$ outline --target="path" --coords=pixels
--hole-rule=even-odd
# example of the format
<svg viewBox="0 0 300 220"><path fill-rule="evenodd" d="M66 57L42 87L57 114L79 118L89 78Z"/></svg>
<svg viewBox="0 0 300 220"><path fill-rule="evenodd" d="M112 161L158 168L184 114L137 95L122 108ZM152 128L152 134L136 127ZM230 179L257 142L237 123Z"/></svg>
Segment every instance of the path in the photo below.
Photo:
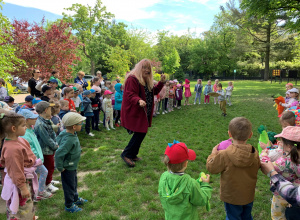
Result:
<svg viewBox="0 0 300 220"><path fill-rule="evenodd" d="M31 94L28 93L26 94L19 94L13 95L14 100L15 98L15 103L24 103L25 101L25 97Z"/></svg>

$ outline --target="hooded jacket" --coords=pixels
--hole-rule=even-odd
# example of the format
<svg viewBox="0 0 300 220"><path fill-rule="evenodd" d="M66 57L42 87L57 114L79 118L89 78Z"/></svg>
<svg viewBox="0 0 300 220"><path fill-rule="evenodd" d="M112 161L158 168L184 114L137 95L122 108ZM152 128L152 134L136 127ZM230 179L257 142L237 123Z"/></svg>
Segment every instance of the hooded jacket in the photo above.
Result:
<svg viewBox="0 0 300 220"><path fill-rule="evenodd" d="M123 91L121 91L122 84L121 83L117 83L115 86L116 93L115 94L115 104L114 106L115 110L121 110L121 108L123 97Z"/></svg>
<svg viewBox="0 0 300 220"><path fill-rule="evenodd" d="M225 150L220 151L216 154L211 154L207 159L206 167L209 172L213 174L221 173L220 186L220 199L225 202L230 204L237 205L245 205L250 203L254 201L255 190L257 179L257 174L260 167L260 161L259 156L257 151L254 147L249 144L240 144L238 145L232 144Z"/></svg>
<svg viewBox="0 0 300 220"><path fill-rule="evenodd" d="M80 159L81 151L80 143L76 133L74 134L65 131L64 129L57 137L57 141L59 145L59 147L55 154L55 161L56 167L60 172L64 169L69 170L76 170Z"/></svg>
<svg viewBox="0 0 300 220"><path fill-rule="evenodd" d="M212 189L209 183L201 182L203 183L198 182L187 174L179 175L173 174L167 171L162 174L159 182L159 186L158 191L163 208L165 212L165 219L178 220L188 220L199 219L197 208L197 206L205 206L209 201L211 197L211 193Z"/></svg>

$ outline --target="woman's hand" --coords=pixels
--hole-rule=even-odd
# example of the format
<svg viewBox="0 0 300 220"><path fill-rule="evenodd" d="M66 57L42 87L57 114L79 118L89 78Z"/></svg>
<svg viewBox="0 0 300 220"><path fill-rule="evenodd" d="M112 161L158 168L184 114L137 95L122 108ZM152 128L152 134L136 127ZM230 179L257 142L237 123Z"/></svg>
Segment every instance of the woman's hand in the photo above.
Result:
<svg viewBox="0 0 300 220"><path fill-rule="evenodd" d="M166 80L166 76L163 74L161 74L161 79L160 80L163 84Z"/></svg>
<svg viewBox="0 0 300 220"><path fill-rule="evenodd" d="M274 169L274 167L272 163L270 162L261 162L261 169L264 174L267 175L270 171Z"/></svg>
<svg viewBox="0 0 300 220"><path fill-rule="evenodd" d="M139 107L143 107L146 106L146 102L144 100L140 99L138 102L138 104L141 106Z"/></svg>

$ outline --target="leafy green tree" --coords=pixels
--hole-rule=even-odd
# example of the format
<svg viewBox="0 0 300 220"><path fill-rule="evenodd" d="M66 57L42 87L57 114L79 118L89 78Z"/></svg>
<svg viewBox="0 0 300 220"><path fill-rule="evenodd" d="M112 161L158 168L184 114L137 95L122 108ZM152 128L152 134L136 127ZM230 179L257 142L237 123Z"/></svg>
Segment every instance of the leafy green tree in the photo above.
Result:
<svg viewBox="0 0 300 220"><path fill-rule="evenodd" d="M165 55L163 61L162 68L163 66L163 71L171 75L175 73L176 71L180 66L180 56L174 46L172 50L169 54L167 54Z"/></svg>
<svg viewBox="0 0 300 220"><path fill-rule="evenodd" d="M12 28L13 28L8 19L1 12L0 15L0 42L1 46L0 53L0 78L4 78L4 80L7 80L11 78L10 72L13 72L15 69L15 65L21 66L25 66L27 64L22 60L20 59L15 56L15 46L8 42L12 40L11 33ZM1 0L0 1L0 7L2 11L2 5L3 1Z"/></svg>
<svg viewBox="0 0 300 220"><path fill-rule="evenodd" d="M111 20L114 16L114 15L106 11L106 7L102 4L101 0L97 0L94 7L82 5L77 3L65 9L73 13L69 14L63 13L64 19L71 23L72 28L75 32L75 34L80 40L83 44L80 49L82 50L84 55L89 59L91 68L91 74L95 74L95 67L96 63L100 58L102 53L108 49L107 45L108 44L104 43L108 34L107 33L108 28L111 24Z"/></svg>

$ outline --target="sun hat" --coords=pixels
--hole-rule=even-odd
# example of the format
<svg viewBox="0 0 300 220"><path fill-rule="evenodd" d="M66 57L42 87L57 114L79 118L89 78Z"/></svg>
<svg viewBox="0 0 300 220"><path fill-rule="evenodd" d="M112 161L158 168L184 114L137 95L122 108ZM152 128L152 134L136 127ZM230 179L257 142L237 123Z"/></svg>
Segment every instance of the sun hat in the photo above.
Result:
<svg viewBox="0 0 300 220"><path fill-rule="evenodd" d="M14 100L14 98L10 96L6 96L3 101L7 103L13 102Z"/></svg>
<svg viewBox="0 0 300 220"><path fill-rule="evenodd" d="M49 83L54 83L58 84L58 81L56 79L52 79L47 82Z"/></svg>
<svg viewBox="0 0 300 220"><path fill-rule="evenodd" d="M196 159L196 155L194 151L190 149L188 149L185 143L174 140L173 143L169 143L165 151L165 156L166 154L169 158L169 163L172 164L176 164L181 163L187 160L194 160Z"/></svg>
<svg viewBox="0 0 300 220"><path fill-rule="evenodd" d="M172 80L175 82L173 83L178 83L178 80L176 79Z"/></svg>
<svg viewBox="0 0 300 220"><path fill-rule="evenodd" d="M86 119L86 117L80 116L82 115L74 112L70 112L66 114L65 114L62 119L62 122L64 126L72 126L78 124Z"/></svg>
<svg viewBox="0 0 300 220"><path fill-rule="evenodd" d="M177 87L181 87L181 84L177 84Z"/></svg>
<svg viewBox="0 0 300 220"><path fill-rule="evenodd" d="M87 90L85 90L82 94L82 95L86 95L84 96L91 94L91 91Z"/></svg>
<svg viewBox="0 0 300 220"><path fill-rule="evenodd" d="M31 102L34 98L33 96L29 95L25 97L25 101L27 102Z"/></svg>
<svg viewBox="0 0 300 220"><path fill-rule="evenodd" d="M171 80L171 81L168 82L171 84L173 84L175 82Z"/></svg>
<svg viewBox="0 0 300 220"><path fill-rule="evenodd" d="M52 89L53 88L47 85L44 85L42 88L42 92L44 93L48 90Z"/></svg>
<svg viewBox="0 0 300 220"><path fill-rule="evenodd" d="M38 103L42 101L40 98L34 98L32 101L32 103L33 105Z"/></svg>
<svg viewBox="0 0 300 220"><path fill-rule="evenodd" d="M285 85L292 86L293 88L293 84L292 83L288 83Z"/></svg>
<svg viewBox="0 0 300 220"><path fill-rule="evenodd" d="M107 90L104 92L104 96L105 95L113 94L111 91Z"/></svg>
<svg viewBox="0 0 300 220"><path fill-rule="evenodd" d="M54 103L50 103L45 101L40 101L35 107L36 112L39 114L43 113L48 107L54 107L55 105Z"/></svg>
<svg viewBox="0 0 300 220"><path fill-rule="evenodd" d="M92 93L93 93L97 92L93 89L88 90Z"/></svg>
<svg viewBox="0 0 300 220"><path fill-rule="evenodd" d="M280 134L273 136L277 138L279 137L280 138L284 138L291 141L300 142L300 127L296 126L288 126L284 128Z"/></svg>
<svg viewBox="0 0 300 220"><path fill-rule="evenodd" d="M185 83L188 84L191 82L187 79L185 79Z"/></svg>
<svg viewBox="0 0 300 220"><path fill-rule="evenodd" d="M36 119L38 116L38 114L34 114L33 111L26 109L20 109L17 113L25 117L25 119Z"/></svg>
<svg viewBox="0 0 300 220"><path fill-rule="evenodd" d="M291 94L291 92L298 93L299 93L299 90L297 88L293 88L289 90L288 90Z"/></svg>

